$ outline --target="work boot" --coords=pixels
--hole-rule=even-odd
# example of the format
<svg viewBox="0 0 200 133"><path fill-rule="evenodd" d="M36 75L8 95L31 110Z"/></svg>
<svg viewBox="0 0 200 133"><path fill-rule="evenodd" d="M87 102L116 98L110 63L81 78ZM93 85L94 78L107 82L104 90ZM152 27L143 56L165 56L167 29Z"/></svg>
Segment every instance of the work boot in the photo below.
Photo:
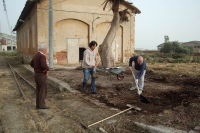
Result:
<svg viewBox="0 0 200 133"><path fill-rule="evenodd" d="M130 90L135 90L137 88L135 87L131 87Z"/></svg>
<svg viewBox="0 0 200 133"><path fill-rule="evenodd" d="M90 92L90 94L100 94L98 92L94 91L95 92Z"/></svg>
<svg viewBox="0 0 200 133"><path fill-rule="evenodd" d="M83 87L79 90L81 91L85 91L85 87Z"/></svg>

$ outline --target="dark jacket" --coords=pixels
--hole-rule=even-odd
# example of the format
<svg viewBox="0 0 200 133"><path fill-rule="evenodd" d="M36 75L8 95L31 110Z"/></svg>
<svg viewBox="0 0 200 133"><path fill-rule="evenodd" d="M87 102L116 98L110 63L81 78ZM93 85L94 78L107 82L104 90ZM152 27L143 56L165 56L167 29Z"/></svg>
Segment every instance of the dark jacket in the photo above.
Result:
<svg viewBox="0 0 200 133"><path fill-rule="evenodd" d="M33 58L30 63L30 66L34 68L35 73L46 73L46 71L49 71L49 67L47 65L46 60L46 56L39 52L33 57Z"/></svg>
<svg viewBox="0 0 200 133"><path fill-rule="evenodd" d="M132 64L133 60L135 64L134 68L139 71L141 72L139 74L137 78L136 76L136 79L140 79L144 72L145 69L146 71L146 61L143 60L143 62L140 66L137 61L137 60L139 56L134 56L130 58L129 61L129 67L133 65Z"/></svg>

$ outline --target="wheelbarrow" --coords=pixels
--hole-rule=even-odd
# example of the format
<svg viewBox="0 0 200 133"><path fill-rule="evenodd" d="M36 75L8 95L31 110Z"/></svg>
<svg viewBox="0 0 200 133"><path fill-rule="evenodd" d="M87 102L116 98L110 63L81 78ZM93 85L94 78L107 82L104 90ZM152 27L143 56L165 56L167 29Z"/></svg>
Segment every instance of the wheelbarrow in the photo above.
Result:
<svg viewBox="0 0 200 133"><path fill-rule="evenodd" d="M124 75L123 74L125 70L125 68L120 66L121 67L117 67L105 68L96 68L96 72L97 71L105 72L107 77L107 81L109 78L111 82L112 78L113 80L112 75L116 75L116 76L118 80L123 80L124 79Z"/></svg>

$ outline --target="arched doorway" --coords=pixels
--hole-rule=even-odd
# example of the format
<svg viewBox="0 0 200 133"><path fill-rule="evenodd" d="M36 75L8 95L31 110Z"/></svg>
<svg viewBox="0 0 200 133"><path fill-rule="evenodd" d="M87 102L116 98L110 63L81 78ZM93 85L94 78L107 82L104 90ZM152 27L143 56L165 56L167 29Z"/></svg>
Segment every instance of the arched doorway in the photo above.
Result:
<svg viewBox="0 0 200 133"><path fill-rule="evenodd" d="M69 64L78 64L80 60L82 55L80 55L82 50L82 48L80 51L80 48L87 47L88 45L89 27L90 26L86 23L80 20L72 19L64 19L66 20L62 20L56 23L55 30L55 36L54 51L58 54L61 52L65 51L66 53L65 59L61 59L63 60L66 60L66 63ZM61 61L59 57L56 56L58 63L64 61Z"/></svg>
<svg viewBox="0 0 200 133"><path fill-rule="evenodd" d="M124 27L120 26L112 43L112 52L115 59L115 62L123 62L123 28ZM97 42L103 42L104 39L107 34L109 29L110 29L110 23L106 22L102 23L101 23L97 25Z"/></svg>

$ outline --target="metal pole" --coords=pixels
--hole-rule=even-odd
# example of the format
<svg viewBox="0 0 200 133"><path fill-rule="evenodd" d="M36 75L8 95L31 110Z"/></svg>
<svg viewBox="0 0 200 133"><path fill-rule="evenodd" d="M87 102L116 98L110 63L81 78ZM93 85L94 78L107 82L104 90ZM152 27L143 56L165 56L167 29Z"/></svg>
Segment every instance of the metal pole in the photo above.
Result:
<svg viewBox="0 0 200 133"><path fill-rule="evenodd" d="M49 68L53 68L53 15L52 4L52 0L49 0Z"/></svg>

